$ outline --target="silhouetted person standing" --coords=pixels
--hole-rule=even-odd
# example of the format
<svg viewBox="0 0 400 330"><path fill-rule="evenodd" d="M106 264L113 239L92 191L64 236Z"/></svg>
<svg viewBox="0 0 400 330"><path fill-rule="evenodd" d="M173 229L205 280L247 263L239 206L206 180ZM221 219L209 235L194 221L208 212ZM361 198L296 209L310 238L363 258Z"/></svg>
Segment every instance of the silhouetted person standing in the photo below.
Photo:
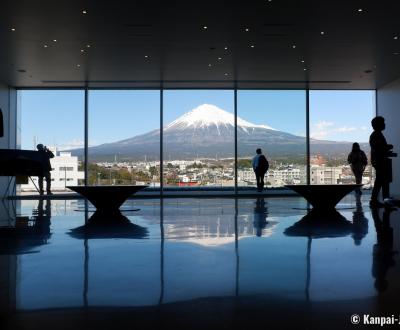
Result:
<svg viewBox="0 0 400 330"><path fill-rule="evenodd" d="M393 145L387 143L382 131L386 128L384 117L378 116L372 119L371 123L374 130L370 137L369 141L371 149L371 161L372 165L375 169L376 176L374 185L371 196L370 205L372 207L379 207L384 205L378 201L378 196L381 189L382 189L382 199L389 198L389 184L391 180L391 161L389 158Z"/></svg>
<svg viewBox="0 0 400 330"><path fill-rule="evenodd" d="M256 156L253 158L252 162L252 166L256 176L257 188L258 193L259 192L263 192L262 191L264 187L264 177L269 168L269 164L266 158L262 153L262 151L259 147L256 151Z"/></svg>
<svg viewBox="0 0 400 330"><path fill-rule="evenodd" d="M357 143L353 143L352 150L350 154L348 156L348 162L351 166L351 168L356 180L356 184L361 184L362 182L362 176L366 166L368 163L366 154L360 148L359 144ZM361 190L359 187L356 191L356 193L361 194L362 194Z"/></svg>
<svg viewBox="0 0 400 330"><path fill-rule="evenodd" d="M54 158L54 154L49 150L42 144L38 144L37 147L38 150L41 155L42 162L43 166L42 175L38 177L39 181L39 185L40 195L43 195L44 191L43 190L43 178L47 179L46 180L46 191L48 195L52 194L51 191L51 176L50 171L52 170L50 160L50 158Z"/></svg>

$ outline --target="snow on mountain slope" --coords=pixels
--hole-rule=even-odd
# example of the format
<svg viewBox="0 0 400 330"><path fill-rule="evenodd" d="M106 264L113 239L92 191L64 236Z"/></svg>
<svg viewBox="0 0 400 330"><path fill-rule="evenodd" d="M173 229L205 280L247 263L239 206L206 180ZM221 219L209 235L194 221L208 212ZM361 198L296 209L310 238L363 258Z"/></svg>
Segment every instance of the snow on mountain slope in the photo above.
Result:
<svg viewBox="0 0 400 330"><path fill-rule="evenodd" d="M234 127L234 115L217 107L217 106L209 104L203 104L186 113L169 124L167 126L164 130L165 132L171 130L178 130L204 128L215 125L219 132L219 127ZM238 117L237 122L238 128L240 128L247 132L248 129L255 128L262 128L272 130L276 130L269 126L253 124Z"/></svg>

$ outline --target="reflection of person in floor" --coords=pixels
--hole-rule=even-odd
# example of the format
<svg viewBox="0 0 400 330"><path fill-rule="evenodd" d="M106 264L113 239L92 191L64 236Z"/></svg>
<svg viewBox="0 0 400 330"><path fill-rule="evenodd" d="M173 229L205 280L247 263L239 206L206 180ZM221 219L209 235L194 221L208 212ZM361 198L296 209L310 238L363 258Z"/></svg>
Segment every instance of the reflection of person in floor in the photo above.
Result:
<svg viewBox="0 0 400 330"><path fill-rule="evenodd" d="M46 204L44 209L43 204L43 199L39 199L38 205L37 209L33 209L33 220L35 221L34 226L36 233L48 238L50 237L51 212L51 200L46 200Z"/></svg>
<svg viewBox="0 0 400 330"><path fill-rule="evenodd" d="M269 223L266 221L268 214L268 209L264 198L257 198L255 205L254 212L253 225L256 231L256 236L261 237L262 235L262 231L266 226Z"/></svg>
<svg viewBox="0 0 400 330"><path fill-rule="evenodd" d="M367 235L368 231L368 220L365 216L363 210L361 200L361 196L358 194L356 194L356 209L353 213L353 227L352 231L353 231L352 237L355 245L360 245L363 238Z"/></svg>
<svg viewBox="0 0 400 330"><path fill-rule="evenodd" d="M390 213L394 210L386 207L383 212L383 219L381 220L379 213L379 209L373 208L371 211L375 226L377 235L377 242L373 248L373 253L372 274L375 279L375 287L377 291L382 292L387 289L388 283L386 279L386 275L389 269L395 265L394 257L398 252L393 250L393 229L390 225Z"/></svg>

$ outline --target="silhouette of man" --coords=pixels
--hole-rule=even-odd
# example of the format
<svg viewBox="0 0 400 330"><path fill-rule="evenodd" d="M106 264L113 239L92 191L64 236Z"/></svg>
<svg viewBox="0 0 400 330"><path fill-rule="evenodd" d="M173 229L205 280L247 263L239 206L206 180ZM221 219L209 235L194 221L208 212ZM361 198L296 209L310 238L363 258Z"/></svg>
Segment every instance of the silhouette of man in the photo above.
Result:
<svg viewBox="0 0 400 330"><path fill-rule="evenodd" d="M51 176L50 171L52 170L50 160L50 158L54 158L54 153L49 150L42 144L38 144L37 149L40 154L43 166L42 175L38 176L39 181L39 185L40 195L44 195L43 186L43 178L47 179L46 180L46 191L48 195L51 195Z"/></svg>
<svg viewBox="0 0 400 330"><path fill-rule="evenodd" d="M371 196L370 205L372 207L382 207L384 204L378 201L378 196L381 189L382 189L382 199L389 198L389 184L391 180L391 160L388 158L394 145L388 144L382 132L386 128L384 117L378 116L372 119L371 123L374 130L370 137L369 141L371 149L371 163L375 170L376 176Z"/></svg>
<svg viewBox="0 0 400 330"><path fill-rule="evenodd" d="M269 164L266 158L262 153L262 151L259 147L256 151L256 156L253 158L252 162L252 166L256 176L257 188L258 193L259 192L263 192L262 191L264 187L264 177L269 168Z"/></svg>
<svg viewBox="0 0 400 330"><path fill-rule="evenodd" d="M360 145L357 143L353 143L352 150L348 156L348 162L351 166L351 168L356 180L356 184L361 184L362 182L362 176L366 166L368 163L366 154L360 149ZM361 195L362 193L360 188L357 188L356 193Z"/></svg>

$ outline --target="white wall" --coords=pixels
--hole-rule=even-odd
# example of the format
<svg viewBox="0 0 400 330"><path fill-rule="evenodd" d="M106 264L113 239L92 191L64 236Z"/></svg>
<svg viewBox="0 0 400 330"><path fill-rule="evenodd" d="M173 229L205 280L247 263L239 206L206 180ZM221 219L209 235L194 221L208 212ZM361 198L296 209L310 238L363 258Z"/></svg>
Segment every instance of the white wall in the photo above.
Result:
<svg viewBox="0 0 400 330"><path fill-rule="evenodd" d="M0 138L0 149L16 149L16 120L17 93L15 89L0 83L0 107L2 111L3 115L4 129L4 136ZM0 197L3 197L8 181L9 177L0 177Z"/></svg>
<svg viewBox="0 0 400 330"><path fill-rule="evenodd" d="M377 113L385 118L386 125L386 129L384 132L387 142L394 145L394 151L398 153L399 157L393 159L393 181L391 185L391 195L400 198L400 126L400 78L392 83L388 84L377 90Z"/></svg>

